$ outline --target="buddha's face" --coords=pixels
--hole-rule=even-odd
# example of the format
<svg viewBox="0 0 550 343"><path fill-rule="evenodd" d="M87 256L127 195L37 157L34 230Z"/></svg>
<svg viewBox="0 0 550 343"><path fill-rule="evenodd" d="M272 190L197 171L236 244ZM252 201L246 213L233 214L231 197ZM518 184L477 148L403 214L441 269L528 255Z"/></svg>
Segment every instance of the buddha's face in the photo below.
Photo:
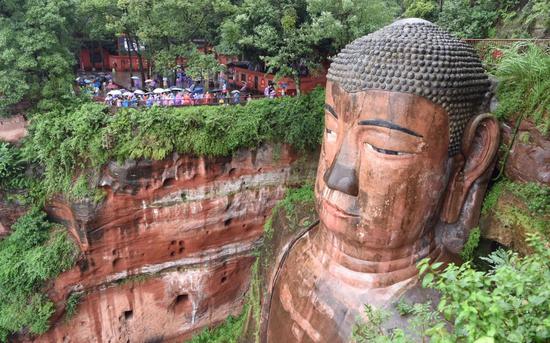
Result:
<svg viewBox="0 0 550 343"><path fill-rule="evenodd" d="M329 81L326 88L325 129L316 185L317 209L323 226L351 244L355 244L359 247L382 248L397 248L414 243L422 237L423 231L431 226L433 220L438 216L441 202L448 180L448 163L449 129L448 116L443 108L422 97L406 93L377 90L348 93L336 84Z"/></svg>

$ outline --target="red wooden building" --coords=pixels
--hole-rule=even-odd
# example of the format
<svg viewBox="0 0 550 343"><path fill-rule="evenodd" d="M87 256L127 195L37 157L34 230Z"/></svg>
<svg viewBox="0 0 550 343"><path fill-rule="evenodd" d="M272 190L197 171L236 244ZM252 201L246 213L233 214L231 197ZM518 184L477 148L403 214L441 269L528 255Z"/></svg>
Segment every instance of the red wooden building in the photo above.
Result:
<svg viewBox="0 0 550 343"><path fill-rule="evenodd" d="M132 54L131 63L124 37L120 37L117 42L102 42L103 44L96 42L89 42L81 50L79 56L79 69L87 71L103 71L111 71L113 70L126 72L130 71L130 64L135 72L139 72L139 60L137 54ZM237 57L218 54L217 58L220 63L228 66L227 77L230 84L235 88L241 88L244 81L249 89L262 94L269 81L274 81L275 75L249 69L243 63L239 63ZM304 93L310 91L317 86L324 86L326 82L326 71L329 65L325 65L319 75L312 75L301 77L301 89ZM286 77L277 81L279 93L284 88L287 94L292 95L296 95L296 86L293 79ZM149 71L149 61L143 57L143 66L146 71ZM198 50L212 52L212 48L202 47L198 41ZM185 59L181 58L176 62L184 66L185 64Z"/></svg>
<svg viewBox="0 0 550 343"><path fill-rule="evenodd" d="M237 66L231 66L230 63L228 70L229 83L233 85L236 88L240 88L245 81L248 89L262 93L270 80L275 83L275 75L252 70ZM326 68L323 68L322 72L317 75L304 76L300 78L301 88L301 92L308 92L319 86L324 87L326 82ZM292 78L286 77L279 79L277 83L279 93L285 87L287 95L296 95L296 84Z"/></svg>

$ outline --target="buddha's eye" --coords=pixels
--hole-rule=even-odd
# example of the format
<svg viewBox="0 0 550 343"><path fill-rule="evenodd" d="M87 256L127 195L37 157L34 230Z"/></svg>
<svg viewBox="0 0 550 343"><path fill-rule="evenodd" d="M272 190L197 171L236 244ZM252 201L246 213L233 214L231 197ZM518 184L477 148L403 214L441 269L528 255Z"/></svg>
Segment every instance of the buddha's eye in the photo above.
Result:
<svg viewBox="0 0 550 343"><path fill-rule="evenodd" d="M337 136L336 132L335 132L330 129L327 128L325 129L327 138L327 142L335 142L337 137Z"/></svg>
<svg viewBox="0 0 550 343"><path fill-rule="evenodd" d="M369 150L374 151L381 154L390 155L400 155L398 156L406 155L410 155L410 153L398 151L391 150L380 148L368 143L365 143L365 147Z"/></svg>

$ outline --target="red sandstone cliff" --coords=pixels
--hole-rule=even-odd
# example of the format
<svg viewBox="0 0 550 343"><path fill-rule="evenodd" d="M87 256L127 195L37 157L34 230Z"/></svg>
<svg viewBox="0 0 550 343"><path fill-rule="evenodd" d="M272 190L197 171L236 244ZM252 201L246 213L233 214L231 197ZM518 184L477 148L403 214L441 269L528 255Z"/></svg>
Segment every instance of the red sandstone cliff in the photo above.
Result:
<svg viewBox="0 0 550 343"><path fill-rule="evenodd" d="M223 320L230 314L237 314L241 309L244 294L248 287L254 249L259 245L265 219L288 185L314 177L318 156L300 159L286 147L280 149L264 146L254 151L242 150L227 158L202 158L176 155L163 161L127 162L123 165L112 163L104 168L99 183L107 195L101 204L69 203L60 199L54 200L48 210L51 217L65 224L76 239L83 254L78 266L60 276L51 287L50 295L59 306L51 330L44 335L31 340L39 342L141 342L180 341L199 329ZM63 318L64 303L70 292L84 292L75 316L68 321Z"/></svg>

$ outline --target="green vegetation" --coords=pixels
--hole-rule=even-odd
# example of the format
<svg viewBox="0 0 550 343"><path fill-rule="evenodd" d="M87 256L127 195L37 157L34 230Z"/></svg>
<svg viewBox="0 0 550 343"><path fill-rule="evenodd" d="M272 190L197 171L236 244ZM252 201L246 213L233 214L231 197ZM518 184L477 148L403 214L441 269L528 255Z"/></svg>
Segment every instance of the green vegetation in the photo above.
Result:
<svg viewBox="0 0 550 343"><path fill-rule="evenodd" d="M68 320L73 317L76 313L79 304L83 296L83 293L79 292L75 292L71 293L67 300L65 308L65 320Z"/></svg>
<svg viewBox="0 0 550 343"><path fill-rule="evenodd" d="M325 61L354 39L374 31L398 18L405 17L421 17L435 22L461 37L484 38L499 35L528 37L535 31L548 32L550 4L545 0L487 0L483 1L449 0L334 1L330 0L208 0L167 1L163 0L136 1L75 0L3 0L0 6L0 116L18 111L22 108L32 112L36 103L39 110L51 109L72 97L73 71L77 64L76 57L81 49L98 49L103 56L103 48L112 49L111 43L121 37L125 42L120 47L120 54L136 58L142 84L148 76L147 61L151 61L152 71L169 78L174 78L178 58L182 56L194 76L204 76L219 69L214 53L198 56L195 42L203 42L207 46L215 47L215 53L234 55L262 70L294 78L299 89L299 76L307 72L315 73Z"/></svg>
<svg viewBox="0 0 550 343"><path fill-rule="evenodd" d="M441 263L430 264L426 258L417 265L423 277L423 286L435 289L440 292L441 298L436 311L431 310L429 304L410 304L400 301L396 306L399 313L404 316L410 316L408 332L399 329L390 331L382 326L389 317L389 313L384 310L379 310L367 305L365 311L369 320L365 323L358 323L354 329L353 339L357 342L391 342L395 343L416 342L420 336L425 341L445 343L466 342L484 343L505 342L546 342L550 337L550 254L549 243L537 235L530 235L528 241L535 253L522 257L511 251L497 250L484 259L492 268L488 271L476 271L469 261L460 266L452 264L440 272Z"/></svg>
<svg viewBox="0 0 550 343"><path fill-rule="evenodd" d="M476 271L469 262L459 266L452 264L438 275L425 259L419 265L420 272L427 271L423 281L426 286L438 290L442 296L437 310L454 325L451 333L442 321L429 330L428 335L437 342L473 342L479 339L484 339L488 342L542 342L550 339L550 250L548 244L540 235L529 235L528 242L535 252L531 255L521 257L516 253L510 251L498 250L484 259L492 265L493 269L487 272Z"/></svg>
<svg viewBox="0 0 550 343"><path fill-rule="evenodd" d="M480 38L497 37L502 38L529 37L539 20L543 25L548 22L547 14L550 9L550 4L544 0L533 0L529 1L509 0L502 1L492 0L477 1L463 0L403 0L404 17L417 17L426 19L436 23L458 36L464 38ZM506 30L500 30L503 26Z"/></svg>
<svg viewBox="0 0 550 343"><path fill-rule="evenodd" d="M0 188L12 188L17 187L21 184L21 180L20 176L23 174L24 168L19 151L19 150L12 146L8 143L4 142L0 142Z"/></svg>
<svg viewBox="0 0 550 343"><path fill-rule="evenodd" d="M73 53L69 50L72 34L71 29L75 22L72 15L75 7L74 1L64 0L47 0L43 1L23 0L3 0L0 4L0 117L5 116L12 106L24 101L34 104L40 101L41 108L48 108L52 105L52 101L70 97L71 85L74 78L72 71L74 60Z"/></svg>
<svg viewBox="0 0 550 343"><path fill-rule="evenodd" d="M516 183L506 179L504 179L499 181L492 186L491 190L485 199L483 207L483 214L487 214L489 209L494 208L500 196L504 190L510 191L511 192L525 202L529 210L535 214L543 215L548 213L550 210L550 187L533 182L525 183Z"/></svg>
<svg viewBox="0 0 550 343"><path fill-rule="evenodd" d="M121 110L111 116L103 105L83 101L34 116L29 129L29 136L23 144L23 155L27 162L40 167L43 171L39 182L32 185L41 191L35 193L49 196L55 193L62 193L69 198L77 200L87 198L100 200L102 195L95 187L99 168L110 160L124 161L128 159L163 159L173 152L210 156L228 156L240 148L253 148L268 142L289 144L299 151L314 149L320 144L323 124L323 110L324 92L319 89L302 97L252 101L244 106L229 106L174 108L154 107L150 109L135 109ZM14 174L5 167L0 172ZM11 150L2 149L8 151L7 155L13 160Z"/></svg>
<svg viewBox="0 0 550 343"><path fill-rule="evenodd" d="M237 343L243 331L244 324L246 320L246 314L248 313L247 306L244 306L242 313L237 317L229 316L222 325L216 327L203 330L197 335L193 336L189 343Z"/></svg>
<svg viewBox="0 0 550 343"><path fill-rule="evenodd" d="M12 227L12 234L0 242L0 341L5 342L10 334L26 329L33 334L41 334L49 328L48 320L55 310L54 305L43 292L43 288L47 280L54 278L60 273L72 267L76 258L76 248L67 236L66 232L46 221L44 213L36 209L32 209L26 214L18 219Z"/></svg>
<svg viewBox="0 0 550 343"><path fill-rule="evenodd" d="M474 257L474 253L479 244L481 234L480 229L477 227L470 231L468 238L461 252L460 253L460 257L461 257L463 261L472 261Z"/></svg>
<svg viewBox="0 0 550 343"><path fill-rule="evenodd" d="M545 135L550 128L550 78L550 55L543 48L530 44L517 44L503 51L503 55L496 65L494 72L500 81L497 91L499 103L496 114L499 119L511 119L520 116L530 118Z"/></svg>
<svg viewBox="0 0 550 343"><path fill-rule="evenodd" d="M532 183L516 183L506 179L503 179L494 184L485 199L482 210L482 215L488 215L490 210L494 211L496 217L501 221L504 226L509 227L515 225L519 225L529 232L538 232L547 238L550 233L550 221L545 217L550 211L550 187L531 182ZM515 204L503 204L497 208L498 199L506 192L512 194L525 204L525 208L519 207Z"/></svg>
<svg viewBox="0 0 550 343"><path fill-rule="evenodd" d="M521 227L527 232L537 232L549 238L550 233L550 220L535 216L531 213L515 206L506 205L496 212L496 216L504 226L509 228L515 225L519 225Z"/></svg>
<svg viewBox="0 0 550 343"><path fill-rule="evenodd" d="M312 184L307 183L298 188L289 188L286 192L284 198L275 205L270 216L264 225L264 235L267 240L271 239L273 235L273 218L278 215L279 211L284 210L285 215L291 226L296 228L300 226L308 226L313 223L306 221L302 223L298 223L296 208L297 205L307 203L314 203L314 192Z"/></svg>
<svg viewBox="0 0 550 343"><path fill-rule="evenodd" d="M371 32L391 22L398 15L399 7L397 1L383 1L379 0L363 1L301 0L286 1L272 0L261 1L253 0L246 0L235 7L234 15L227 17L222 25L218 50L223 53L239 54L247 60L266 66L268 70L278 75L294 78L299 90L299 76L304 70L315 71L326 58L333 55L354 39Z"/></svg>
<svg viewBox="0 0 550 343"><path fill-rule="evenodd" d="M409 325L407 332L399 328L395 329L389 330L384 327L384 323L390 318L390 312L383 309L377 309L370 305L366 304L364 310L367 320L365 323L358 323L354 326L352 334L352 341L355 343L413 343L418 341L412 337L425 337L428 331L438 320L438 315L432 311L430 303L420 304L409 304L401 299L396 305L398 312L403 316L410 316Z"/></svg>
<svg viewBox="0 0 550 343"><path fill-rule="evenodd" d="M367 319L364 323L356 324L353 329L352 336L352 341L358 343L378 343L403 342L406 338L405 333L400 329L394 330L390 332L383 328L383 324L389 319L390 315L388 311L376 309L367 303L364 307L364 311Z"/></svg>
<svg viewBox="0 0 550 343"><path fill-rule="evenodd" d="M490 189L486 195L484 200L481 213L485 215L489 214L489 211L495 208L500 197L502 193L509 181L501 180L492 185Z"/></svg>

